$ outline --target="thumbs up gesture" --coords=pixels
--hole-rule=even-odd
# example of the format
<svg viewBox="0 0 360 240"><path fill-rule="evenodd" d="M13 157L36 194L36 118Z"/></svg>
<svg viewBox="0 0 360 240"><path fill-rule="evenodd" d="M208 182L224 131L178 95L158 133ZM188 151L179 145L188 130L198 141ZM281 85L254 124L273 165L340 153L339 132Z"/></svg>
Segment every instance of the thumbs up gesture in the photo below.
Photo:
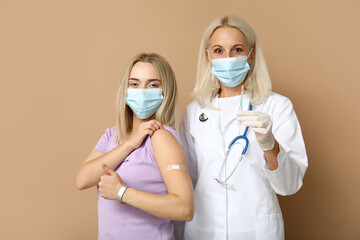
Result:
<svg viewBox="0 0 360 240"><path fill-rule="evenodd" d="M101 196L106 199L116 200L117 198L117 194L119 190L124 183L118 173L113 170L108 166L104 163L103 162L102 167L105 172L105 174L101 176L101 179L99 183L98 182L100 196Z"/></svg>

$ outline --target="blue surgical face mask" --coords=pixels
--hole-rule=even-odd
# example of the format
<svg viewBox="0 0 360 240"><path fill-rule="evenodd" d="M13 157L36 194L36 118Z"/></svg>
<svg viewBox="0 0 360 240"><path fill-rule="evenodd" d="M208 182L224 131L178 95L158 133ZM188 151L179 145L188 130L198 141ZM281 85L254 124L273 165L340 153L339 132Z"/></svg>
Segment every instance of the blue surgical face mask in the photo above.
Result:
<svg viewBox="0 0 360 240"><path fill-rule="evenodd" d="M251 50L249 54L248 56L247 56L232 57L226 58L212 59L212 68L211 73L218 78L221 83L228 87L234 87L239 85L245 78L250 68L249 63L248 65L247 58L251 55Z"/></svg>
<svg viewBox="0 0 360 240"><path fill-rule="evenodd" d="M126 102L127 104L137 116L141 119L146 119L148 118L156 112L160 106L163 100L162 90L161 88L143 89L135 89L129 88L127 91Z"/></svg>

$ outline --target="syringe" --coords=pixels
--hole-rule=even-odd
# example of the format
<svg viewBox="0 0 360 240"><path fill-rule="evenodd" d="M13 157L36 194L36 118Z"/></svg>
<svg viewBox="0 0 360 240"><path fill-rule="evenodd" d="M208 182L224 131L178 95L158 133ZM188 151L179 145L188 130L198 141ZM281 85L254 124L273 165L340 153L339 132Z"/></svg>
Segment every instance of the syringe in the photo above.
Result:
<svg viewBox="0 0 360 240"><path fill-rule="evenodd" d="M239 109L241 111L243 111L243 97L244 89L244 85L242 85L241 90L240 106Z"/></svg>

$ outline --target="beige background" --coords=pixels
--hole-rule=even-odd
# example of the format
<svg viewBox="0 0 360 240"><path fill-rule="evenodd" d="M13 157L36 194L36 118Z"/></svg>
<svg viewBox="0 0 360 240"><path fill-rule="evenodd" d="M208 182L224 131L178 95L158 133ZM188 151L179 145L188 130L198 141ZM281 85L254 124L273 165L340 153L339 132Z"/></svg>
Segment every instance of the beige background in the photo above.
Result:
<svg viewBox="0 0 360 240"><path fill-rule="evenodd" d="M302 127L310 164L302 189L295 195L288 197L280 197L285 223L287 239L360 239L359 137L360 101L359 91L360 61L359 4L357 0L327 1L310 0L294 1L281 0L231 1L145 1L43 0L21 1L0 0L0 48L1 162L0 239L97 239L97 198L95 188L81 192L75 189L75 175L81 163L96 143L106 128L114 125L114 102L119 77L124 64L129 58L142 51L154 51L166 57L172 65L177 76L180 95L180 116L191 100L189 96L194 84L198 48L203 31L214 18L226 14L236 14L247 20L253 27L261 40L273 84L273 90L289 97L292 101Z"/></svg>

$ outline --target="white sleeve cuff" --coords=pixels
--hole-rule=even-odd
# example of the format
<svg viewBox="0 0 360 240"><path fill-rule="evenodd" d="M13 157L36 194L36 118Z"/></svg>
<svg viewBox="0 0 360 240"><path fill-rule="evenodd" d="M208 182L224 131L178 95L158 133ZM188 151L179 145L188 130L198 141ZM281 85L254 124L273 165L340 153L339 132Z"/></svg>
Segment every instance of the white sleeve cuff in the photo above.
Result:
<svg viewBox="0 0 360 240"><path fill-rule="evenodd" d="M268 165L265 159L265 162L263 170L264 170L266 174L272 177L277 177L279 175L280 169L282 165L283 161L285 158L286 153L283 147L279 144L279 148L280 150L277 157L278 163L278 168L274 170L270 170Z"/></svg>

